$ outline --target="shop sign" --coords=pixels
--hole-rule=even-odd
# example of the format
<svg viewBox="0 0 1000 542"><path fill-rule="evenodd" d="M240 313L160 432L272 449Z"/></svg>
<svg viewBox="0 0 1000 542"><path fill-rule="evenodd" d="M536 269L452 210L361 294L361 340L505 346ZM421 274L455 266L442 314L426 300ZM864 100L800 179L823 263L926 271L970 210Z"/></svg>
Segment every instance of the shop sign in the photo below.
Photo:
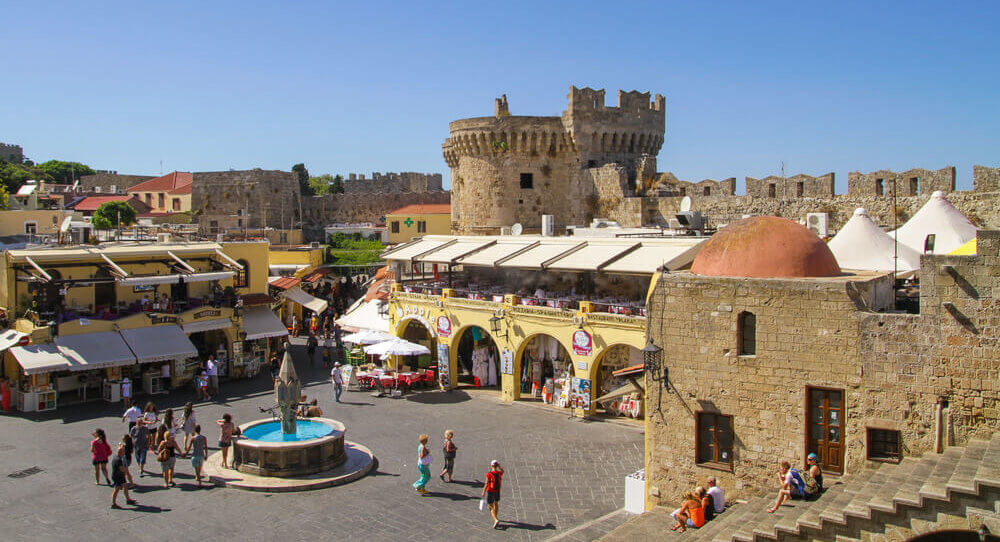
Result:
<svg viewBox="0 0 1000 542"><path fill-rule="evenodd" d="M167 323L178 323L178 317L171 315L167 315L147 313L147 315L150 319L152 325Z"/></svg>
<svg viewBox="0 0 1000 542"><path fill-rule="evenodd" d="M437 332L440 337L450 337L451 333L451 323L450 319L446 316L439 316L437 319Z"/></svg>
<svg viewBox="0 0 1000 542"><path fill-rule="evenodd" d="M440 387L443 389L450 389L450 367L449 346L442 343L438 343L437 348L438 374Z"/></svg>
<svg viewBox="0 0 1000 542"><path fill-rule="evenodd" d="M591 403L591 380L573 377L570 393L570 407L589 410Z"/></svg>
<svg viewBox="0 0 1000 542"><path fill-rule="evenodd" d="M592 346L593 348L592 338L590 334L583 330L577 330L573 336L573 349L575 354L588 356L592 354Z"/></svg>
<svg viewBox="0 0 1000 542"><path fill-rule="evenodd" d="M514 354L513 350L507 349L502 349L500 355L500 366L501 374L514 374L514 359L513 361Z"/></svg>
<svg viewBox="0 0 1000 542"><path fill-rule="evenodd" d="M221 310L213 309L206 309L193 314L193 319L198 319L211 316L221 316Z"/></svg>

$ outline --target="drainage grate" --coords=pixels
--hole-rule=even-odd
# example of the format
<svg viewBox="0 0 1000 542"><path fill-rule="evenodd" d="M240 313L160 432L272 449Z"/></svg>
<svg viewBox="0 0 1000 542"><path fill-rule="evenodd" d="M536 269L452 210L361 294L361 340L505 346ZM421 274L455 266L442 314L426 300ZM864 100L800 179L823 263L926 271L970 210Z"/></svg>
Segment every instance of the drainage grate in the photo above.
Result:
<svg viewBox="0 0 1000 542"><path fill-rule="evenodd" d="M8 477L13 478L24 478L36 474L43 472L43 470L37 466L34 466L29 468L9 474Z"/></svg>

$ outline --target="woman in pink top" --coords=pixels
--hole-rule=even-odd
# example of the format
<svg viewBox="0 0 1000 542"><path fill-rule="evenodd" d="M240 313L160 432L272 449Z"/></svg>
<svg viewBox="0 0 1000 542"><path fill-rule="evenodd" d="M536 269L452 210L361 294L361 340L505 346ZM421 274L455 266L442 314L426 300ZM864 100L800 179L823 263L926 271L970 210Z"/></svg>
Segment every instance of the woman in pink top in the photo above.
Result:
<svg viewBox="0 0 1000 542"><path fill-rule="evenodd" d="M100 485L100 474L103 472L105 479L110 487L111 483L107 468L108 460L111 454L111 448L107 442L105 432L99 428L93 433L94 439L90 444L95 477L95 485Z"/></svg>

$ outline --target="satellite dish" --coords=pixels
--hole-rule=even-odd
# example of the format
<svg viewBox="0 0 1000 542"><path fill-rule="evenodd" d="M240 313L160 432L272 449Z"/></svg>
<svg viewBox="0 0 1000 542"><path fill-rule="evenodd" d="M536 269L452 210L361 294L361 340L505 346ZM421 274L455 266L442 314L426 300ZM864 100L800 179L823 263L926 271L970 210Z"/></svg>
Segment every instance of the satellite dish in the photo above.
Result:
<svg viewBox="0 0 1000 542"><path fill-rule="evenodd" d="M60 227L60 231L61 233L65 233L69 231L72 219L72 216L66 216L62 223Z"/></svg>
<svg viewBox="0 0 1000 542"><path fill-rule="evenodd" d="M680 207L680 211L685 212L690 211L692 206L692 200L690 196L686 196L681 200Z"/></svg>
<svg viewBox="0 0 1000 542"><path fill-rule="evenodd" d="M523 226L519 223L515 223L515 224L511 226L510 233L514 236L518 236L522 234L523 230Z"/></svg>

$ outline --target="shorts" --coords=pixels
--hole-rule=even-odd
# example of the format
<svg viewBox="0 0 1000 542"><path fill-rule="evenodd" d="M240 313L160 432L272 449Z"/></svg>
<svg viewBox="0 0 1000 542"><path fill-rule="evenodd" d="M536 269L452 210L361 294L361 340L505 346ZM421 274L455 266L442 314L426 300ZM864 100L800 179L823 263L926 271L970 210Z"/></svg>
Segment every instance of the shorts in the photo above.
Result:
<svg viewBox="0 0 1000 542"><path fill-rule="evenodd" d="M92 460L92 464L96 466L99 465L106 465L108 462L108 460Z"/></svg>
<svg viewBox="0 0 1000 542"><path fill-rule="evenodd" d="M148 448L136 448L134 451L135 459L138 464L143 465L146 463L146 457Z"/></svg>
<svg viewBox="0 0 1000 542"><path fill-rule="evenodd" d="M220 441L219 440L218 445L220 448L227 448L231 446L232 444L231 442L227 442Z"/></svg>
<svg viewBox="0 0 1000 542"><path fill-rule="evenodd" d="M499 503L500 499L500 492L486 492L486 500L487 504Z"/></svg>
<svg viewBox="0 0 1000 542"><path fill-rule="evenodd" d="M204 463L204 457L200 455L196 455L191 458L192 467L196 469L200 469Z"/></svg>
<svg viewBox="0 0 1000 542"><path fill-rule="evenodd" d="M117 488L125 488L126 486L126 480L124 479L113 479L112 482L112 487Z"/></svg>
<svg viewBox="0 0 1000 542"><path fill-rule="evenodd" d="M166 461L160 462L161 467L161 471L165 473L166 471L174 468L176 461L176 457L169 457Z"/></svg>

